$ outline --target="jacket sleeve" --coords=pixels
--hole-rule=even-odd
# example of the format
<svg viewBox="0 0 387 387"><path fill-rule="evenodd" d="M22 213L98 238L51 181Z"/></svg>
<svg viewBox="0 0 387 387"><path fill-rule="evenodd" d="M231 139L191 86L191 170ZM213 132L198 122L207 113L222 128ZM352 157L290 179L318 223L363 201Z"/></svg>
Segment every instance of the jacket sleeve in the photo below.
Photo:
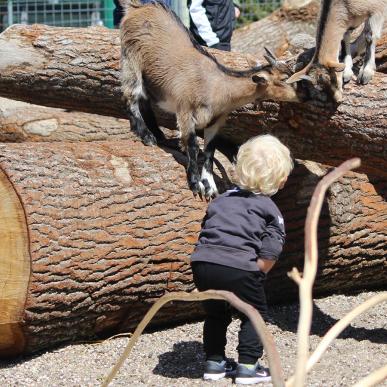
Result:
<svg viewBox="0 0 387 387"><path fill-rule="evenodd" d="M210 22L207 16L205 8L203 4L204 0L192 0L191 5L190 3L189 10L190 16L197 29L198 33L208 47L218 44L220 41L218 36L213 30Z"/></svg>
<svg viewBox="0 0 387 387"><path fill-rule="evenodd" d="M274 260L278 260L283 248L285 241L285 235L284 222L282 216L276 215L269 220L266 227L265 231L261 235L262 246L259 254L259 258Z"/></svg>

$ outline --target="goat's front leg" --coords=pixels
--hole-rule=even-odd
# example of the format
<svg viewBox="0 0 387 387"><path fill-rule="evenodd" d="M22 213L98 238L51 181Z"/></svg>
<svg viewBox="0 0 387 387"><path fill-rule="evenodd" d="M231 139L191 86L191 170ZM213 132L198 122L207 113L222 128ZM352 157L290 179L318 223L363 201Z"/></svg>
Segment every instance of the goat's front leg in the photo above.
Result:
<svg viewBox="0 0 387 387"><path fill-rule="evenodd" d="M189 186L194 195L198 194L202 195L205 191L199 175L198 164L198 158L199 148L196 135L194 117L193 119L192 113L178 112L176 116L177 120L177 124L180 130L181 136L181 144L183 149L186 153L188 159L187 168L187 178Z"/></svg>
<svg viewBox="0 0 387 387"><path fill-rule="evenodd" d="M367 21L365 27L366 50L365 51L364 63L358 74L358 83L362 84L366 84L370 82L374 75L376 68L375 59L375 55L376 41L380 38L384 20L383 14L373 14Z"/></svg>
<svg viewBox="0 0 387 387"><path fill-rule="evenodd" d="M344 39L345 55L344 60L345 68L343 74L343 82L346 83L350 82L354 74L352 69L353 65L353 62L351 52L351 38L352 30L348 30L344 35L343 41Z"/></svg>
<svg viewBox="0 0 387 387"><path fill-rule="evenodd" d="M205 190L204 194L206 199L209 200L218 194L218 190L213 176L213 167L215 148L215 143L214 139L220 128L220 127L224 125L227 116L225 115L220 118L212 125L208 127L204 130L204 161L201 176L201 180Z"/></svg>

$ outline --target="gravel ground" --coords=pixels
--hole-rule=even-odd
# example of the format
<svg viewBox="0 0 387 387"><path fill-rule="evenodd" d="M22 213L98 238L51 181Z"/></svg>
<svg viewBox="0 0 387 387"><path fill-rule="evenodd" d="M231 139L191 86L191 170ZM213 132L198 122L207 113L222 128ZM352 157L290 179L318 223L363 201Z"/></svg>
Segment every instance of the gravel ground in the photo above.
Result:
<svg viewBox="0 0 387 387"><path fill-rule="evenodd" d="M111 385L116 386L218 386L232 386L232 379L226 379L216 382L203 382L201 378L204 358L201 342L202 323L198 322L150 333L143 334L129 358ZM121 354L128 341L128 337L121 337L99 343L70 345L34 356L10 362L0 361L0 386L51 386L98 386ZM355 320L334 343L309 375L308 386L350 386L373 370L385 365L387 357L387 302L373 308ZM274 323L269 326L278 348L286 376L290 375L295 363L296 331L299 309L297 304L272 307L271 312ZM367 292L352 296L336 295L316 300L311 339L311 350L316 347L324 333L339 319L356 306L378 292ZM236 319L229 327L227 356L236 358L235 348L237 343L238 322ZM264 358L262 364L268 364ZM272 385L266 382L265 386ZM381 385L387 386L387 382Z"/></svg>

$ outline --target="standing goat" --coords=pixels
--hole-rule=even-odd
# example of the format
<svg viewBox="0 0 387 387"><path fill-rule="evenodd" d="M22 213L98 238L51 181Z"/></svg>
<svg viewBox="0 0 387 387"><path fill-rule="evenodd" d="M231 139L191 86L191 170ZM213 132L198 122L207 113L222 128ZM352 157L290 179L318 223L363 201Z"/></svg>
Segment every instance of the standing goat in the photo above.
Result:
<svg viewBox="0 0 387 387"><path fill-rule="evenodd" d="M298 72L288 79L288 83L296 82L303 79L310 79L307 75L310 70L314 67L320 65L324 67L328 70L330 78L330 87L333 98L339 103L342 98L342 83L350 81L353 75L352 67L353 65L351 51L351 32L365 21L362 40L365 41L365 54L364 63L358 75L358 82L362 84L367 84L373 77L375 70L375 50L376 42L380 37L386 12L387 4L387 0L323 0L322 5L316 39L316 48L314 56L311 61L305 68ZM339 59L341 43L344 39L345 53L344 63L339 63Z"/></svg>
<svg viewBox="0 0 387 387"><path fill-rule="evenodd" d="M277 61L269 52L267 58L271 64L266 66L244 71L231 70L222 65L193 39L176 15L160 3L141 5L130 0L125 16L121 24L121 76L123 93L127 101L129 118L132 130L141 138L144 144L152 145L164 137L157 124L151 105L153 103L165 111L176 114L177 125L180 131L182 146L188 155L187 177L189 186L194 194L202 194L208 199L217 194L217 189L213 177L214 137L225 122L228 115L231 111L250 102L265 99L292 101L297 101L295 88L284 81L291 75L291 70L282 63ZM197 162L199 150L196 135L196 129L204 129L204 164L200 177Z"/></svg>

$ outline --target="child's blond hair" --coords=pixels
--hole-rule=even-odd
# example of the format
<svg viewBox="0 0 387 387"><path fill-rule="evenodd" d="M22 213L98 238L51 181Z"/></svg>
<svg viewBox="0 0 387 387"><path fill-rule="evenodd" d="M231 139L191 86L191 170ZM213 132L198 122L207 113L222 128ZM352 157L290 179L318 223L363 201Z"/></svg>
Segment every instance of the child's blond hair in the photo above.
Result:
<svg viewBox="0 0 387 387"><path fill-rule="evenodd" d="M268 196L274 195L285 181L293 168L293 162L288 148L275 137L267 134L254 137L245 142L239 149L232 177L232 181L240 187L255 193L261 193Z"/></svg>

